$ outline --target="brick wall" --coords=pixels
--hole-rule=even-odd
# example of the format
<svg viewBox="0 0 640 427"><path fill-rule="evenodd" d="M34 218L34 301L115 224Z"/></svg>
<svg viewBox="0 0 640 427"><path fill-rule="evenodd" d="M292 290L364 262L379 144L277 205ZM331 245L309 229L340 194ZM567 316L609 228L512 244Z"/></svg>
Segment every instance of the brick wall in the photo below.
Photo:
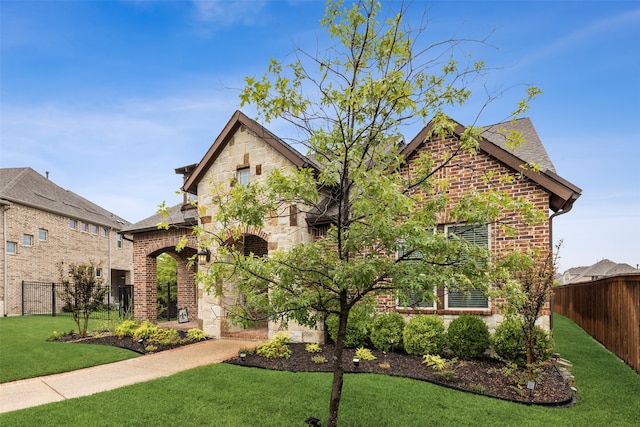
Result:
<svg viewBox="0 0 640 427"><path fill-rule="evenodd" d="M498 222L517 228L517 235L513 236L506 233L499 224L490 224L489 243L490 249L498 254L508 249L525 249L529 247L550 248L550 233L548 216L549 208L549 194L541 187L527 178L516 173L482 151L475 155L463 152L444 169L438 172L435 177L435 191L441 193L445 192L451 201L447 209L438 216L439 224L447 224L453 222L448 213L461 197L471 191L483 192L490 188L506 192L513 197L525 197L539 209L547 214L544 222L532 225L525 224L522 217L514 212L503 212ZM416 174L416 160L419 153L428 149L436 164L442 156L455 150L457 143L456 138L430 140L428 147L424 145L411 156L404 168L403 173L410 177ZM494 327L501 319L500 300L495 298L491 301L489 310L445 310L442 303L435 309L400 310L409 316L421 313L435 313L448 316L463 313L469 313L485 316L492 319L486 319L490 327ZM396 309L396 301L390 296L381 296L378 300L378 311L390 311ZM440 301L444 302L444 290L439 290ZM543 310L544 315L550 314L548 303ZM513 180L501 180L500 177L511 175ZM547 324L548 320L543 320L543 324Z"/></svg>
<svg viewBox="0 0 640 427"><path fill-rule="evenodd" d="M107 236L103 236L99 227L97 234L93 234L90 225L87 232L83 232L79 229L73 230L69 228L69 218L67 217L14 203L6 212L6 235L3 240L17 243L17 254L7 254L3 247L2 253L6 260L7 267L5 284L4 257L0 266L0 279L3 283L0 287L0 299L5 305L7 315L20 315L22 311L21 300L21 281L59 282L59 275L56 263L61 262L67 265L73 263L77 264L92 261L100 264L103 270L105 283L111 283L111 270L131 271L133 265L132 256L133 244L123 239L121 248L117 248L116 231L108 230ZM33 246L23 246L23 238L25 234L33 236ZM47 240L39 240L39 229L47 230ZM4 228L4 224L0 224L0 233Z"/></svg>
<svg viewBox="0 0 640 427"><path fill-rule="evenodd" d="M135 234L133 247L134 257L133 279L134 291L134 317L139 320L157 321L157 269L156 257L163 253L167 253L176 259L178 271L177 279L178 283L178 299L177 303L179 308L187 307L190 322L198 318L197 309L196 290L194 274L197 268L194 264L190 269L188 266L189 258L197 253L197 244L194 237L190 235L186 247L178 253L175 248L181 240L183 235L190 233L180 229L171 229L169 230L156 230L144 233Z"/></svg>

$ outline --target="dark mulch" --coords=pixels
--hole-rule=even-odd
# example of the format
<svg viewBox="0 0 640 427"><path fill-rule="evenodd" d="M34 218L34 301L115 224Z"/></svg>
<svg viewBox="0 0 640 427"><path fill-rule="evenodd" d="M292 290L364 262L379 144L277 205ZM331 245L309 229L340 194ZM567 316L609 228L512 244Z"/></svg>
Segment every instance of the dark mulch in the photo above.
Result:
<svg viewBox="0 0 640 427"><path fill-rule="evenodd" d="M537 373L534 390L529 390L526 372L521 370L514 373L507 372L505 363L492 357L485 357L468 361L458 361L449 372L435 370L423 364L421 357L396 352L384 353L380 351L372 351L377 360L371 361L361 361L357 367L353 365L354 349L344 349L343 364L347 373L372 373L410 378L425 381L452 388L507 400L530 404L557 406L571 405L574 395L571 385L552 361L543 364ZM290 358L271 359L253 354L248 354L243 362L237 357L227 360L226 363L250 367L297 372L332 372L333 345L323 345L321 353L310 353L306 351L305 344L294 343L289 345L292 353ZM324 363L315 363L311 358L315 356L322 356L328 361Z"/></svg>
<svg viewBox="0 0 640 427"><path fill-rule="evenodd" d="M68 334L61 337L60 341L65 342L70 342L91 344L108 345L127 349L142 354L156 353L162 351L168 350L186 345L193 344L193 342L184 341L179 344L170 346L168 345L152 344L155 349L151 349L150 344L144 340L137 340L131 337L126 337L120 338L116 336L108 334L99 334L82 338L76 333ZM183 341L186 338L187 332L185 331L177 331Z"/></svg>
<svg viewBox="0 0 640 427"><path fill-rule="evenodd" d="M377 360L371 361L361 360L358 367L353 365L354 349L344 349L343 364L347 373L371 373L396 376L426 381L447 387L506 400L529 404L556 406L565 406L573 403L574 394L570 384L553 361L543 364L536 374L534 390L528 390L526 372L520 370L512 373L507 370L504 362L492 357L484 357L468 361L459 361L452 366L450 370L439 371L422 364L422 358L399 352L384 352L371 350ZM307 353L305 344L293 343L288 345L292 353L290 358L271 359L253 354L248 354L243 362L238 356L224 362L241 366L296 372L332 372L333 344L321 345L322 351L318 353ZM100 335L81 338L76 334L68 334L61 337L61 341L70 342L109 345L128 349L141 354L154 353L190 344L185 342L175 346L166 346L155 344L155 350L149 352L148 343L128 337L121 338L111 335ZM318 364L311 359L315 356L323 356L328 362ZM178 331L183 339L186 335L186 331Z"/></svg>

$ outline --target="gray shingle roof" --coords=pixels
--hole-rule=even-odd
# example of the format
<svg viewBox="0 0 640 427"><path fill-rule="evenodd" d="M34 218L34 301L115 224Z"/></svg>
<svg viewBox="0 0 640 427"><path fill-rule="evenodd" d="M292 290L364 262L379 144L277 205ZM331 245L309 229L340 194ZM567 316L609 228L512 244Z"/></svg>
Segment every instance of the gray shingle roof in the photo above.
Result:
<svg viewBox="0 0 640 427"><path fill-rule="evenodd" d="M542 171L551 171L556 173L555 168L530 119L528 118L520 118L513 122L510 121L487 126L482 136L491 142L512 153L527 163L539 164ZM506 147L507 143L506 135L512 130L519 131L526 140L517 149L513 150Z"/></svg>
<svg viewBox="0 0 640 427"><path fill-rule="evenodd" d="M20 204L98 225L112 228L120 231L124 226L129 225L129 222L67 189L60 187L31 168L27 167L20 168L0 168L0 198L16 204Z"/></svg>
<svg viewBox="0 0 640 427"><path fill-rule="evenodd" d="M198 210L192 206L180 204L172 207L168 210L166 219L162 213L157 213L134 224L125 227L123 231L133 234L156 230L158 229L158 224L165 222L171 227L184 228L191 228L198 224Z"/></svg>

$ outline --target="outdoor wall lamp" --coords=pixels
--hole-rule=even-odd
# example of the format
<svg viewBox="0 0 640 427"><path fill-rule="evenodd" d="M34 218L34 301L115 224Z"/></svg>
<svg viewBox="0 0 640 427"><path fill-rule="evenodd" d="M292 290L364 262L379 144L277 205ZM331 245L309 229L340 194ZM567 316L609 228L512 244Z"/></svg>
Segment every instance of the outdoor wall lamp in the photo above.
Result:
<svg viewBox="0 0 640 427"><path fill-rule="evenodd" d="M202 248L198 251L197 255L198 259L198 264L201 265L205 265L210 261L211 253L208 248Z"/></svg>

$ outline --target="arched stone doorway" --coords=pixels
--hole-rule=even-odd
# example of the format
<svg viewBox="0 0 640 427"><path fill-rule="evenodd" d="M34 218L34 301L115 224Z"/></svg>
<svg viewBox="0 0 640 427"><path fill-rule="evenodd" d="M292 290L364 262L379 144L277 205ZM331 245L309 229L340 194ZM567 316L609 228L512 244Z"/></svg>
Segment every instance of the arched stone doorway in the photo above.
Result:
<svg viewBox="0 0 640 427"><path fill-rule="evenodd" d="M230 289L231 294L221 297L214 297L205 294L201 302L200 309L203 314L213 313L212 317L204 320L205 327L205 331L214 336L248 338L256 338L265 339L268 335L269 324L266 318L253 322L247 322L244 326L232 322L228 317L228 308L232 305L245 303L244 295L240 294L236 294L234 290ZM233 247L247 256L251 254L259 257L268 256L269 242L263 237L268 237L263 233L260 235L245 233L237 240L229 239L225 244ZM251 314L257 318L261 318L265 313L254 312ZM264 298L268 298L268 288L263 289Z"/></svg>

